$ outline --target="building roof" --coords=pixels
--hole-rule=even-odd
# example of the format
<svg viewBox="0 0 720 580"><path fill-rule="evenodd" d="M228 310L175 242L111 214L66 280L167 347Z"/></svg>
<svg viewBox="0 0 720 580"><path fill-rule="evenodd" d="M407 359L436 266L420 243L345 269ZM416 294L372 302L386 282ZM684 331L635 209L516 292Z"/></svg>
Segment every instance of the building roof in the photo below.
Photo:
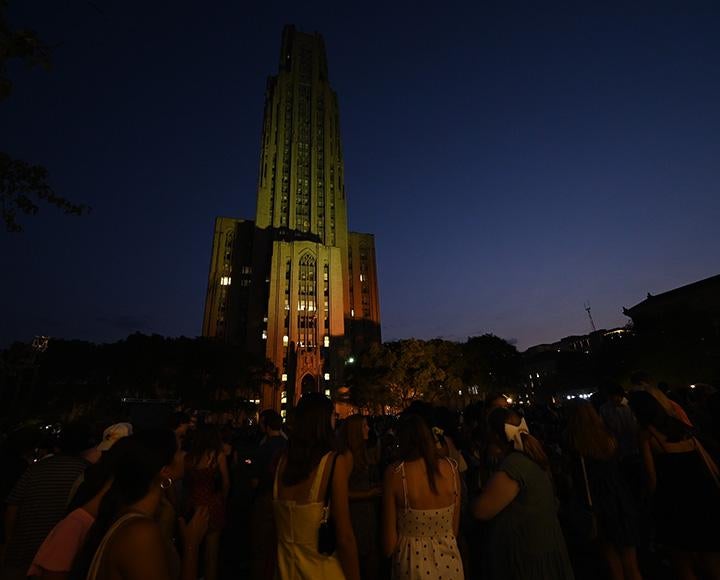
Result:
<svg viewBox="0 0 720 580"><path fill-rule="evenodd" d="M655 295L648 293L646 299L630 308L623 308L623 313L631 318L644 314L656 309L670 308L681 305L703 306L706 308L708 304L713 303L720 307L720 274Z"/></svg>

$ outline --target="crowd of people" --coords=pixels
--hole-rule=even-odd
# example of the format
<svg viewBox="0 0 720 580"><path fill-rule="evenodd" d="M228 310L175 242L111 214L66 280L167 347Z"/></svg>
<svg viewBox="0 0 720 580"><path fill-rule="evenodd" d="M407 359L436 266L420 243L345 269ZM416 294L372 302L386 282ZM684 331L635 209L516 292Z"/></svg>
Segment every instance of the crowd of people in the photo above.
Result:
<svg viewBox="0 0 720 580"><path fill-rule="evenodd" d="M57 432L24 428L8 433L2 445L0 491L4 499L1 578L5 580L206 579L421 579L540 580L593 579L630 580L671 578L720 580L720 476L717 465L720 437L719 394L706 384L672 392L638 372L628 393L615 384L603 384L591 398L563 399L563 404L529 404L513 407L504 395L491 396L458 412L416 401L397 416L353 415L340 421L331 400L319 393L306 393L284 421L276 411L265 410L256 417L229 426L178 410L165 424L142 427L125 422L109 425L97 441L91 423L75 420Z"/></svg>

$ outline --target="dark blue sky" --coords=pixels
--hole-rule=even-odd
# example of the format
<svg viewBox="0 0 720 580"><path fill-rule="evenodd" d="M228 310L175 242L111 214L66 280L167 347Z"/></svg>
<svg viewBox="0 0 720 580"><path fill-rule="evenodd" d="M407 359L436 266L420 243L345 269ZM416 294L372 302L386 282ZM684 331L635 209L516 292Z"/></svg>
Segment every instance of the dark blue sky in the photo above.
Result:
<svg viewBox="0 0 720 580"><path fill-rule="evenodd" d="M351 3L14 0L11 16L17 25L32 27L55 48L52 72L11 67L16 91L0 105L0 149L48 167L56 192L94 207L89 217L73 218L45 206L20 235L0 232L0 345L36 334L111 341L135 331L193 335L200 333L214 216L253 217L265 78L276 71L282 26L287 23L325 35L332 85L339 94L351 229L376 233L384 339L444 337L457 340L488 331L516 341L520 348L590 330L583 303L589 299L597 326L610 327L627 322L620 309L653 294L720 272L720 14L715 2L580 3L494 2L461 3Z"/></svg>

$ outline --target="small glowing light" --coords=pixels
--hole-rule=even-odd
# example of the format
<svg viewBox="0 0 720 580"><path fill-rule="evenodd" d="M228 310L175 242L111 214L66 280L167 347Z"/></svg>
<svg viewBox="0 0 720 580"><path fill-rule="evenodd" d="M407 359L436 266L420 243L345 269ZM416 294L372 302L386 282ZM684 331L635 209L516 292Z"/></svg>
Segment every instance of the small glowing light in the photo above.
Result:
<svg viewBox="0 0 720 580"><path fill-rule="evenodd" d="M351 317L354 317L354 309L351 309Z"/></svg>
<svg viewBox="0 0 720 580"><path fill-rule="evenodd" d="M536 378L540 378L540 376L539 372L536 372Z"/></svg>
<svg viewBox="0 0 720 580"><path fill-rule="evenodd" d="M328 389L327 388L324 392L324 393L326 397L330 397L330 390Z"/></svg>
<svg viewBox="0 0 720 580"><path fill-rule="evenodd" d="M287 414L287 411L284 409L280 411L280 414L283 419L284 420Z"/></svg>
<svg viewBox="0 0 720 580"><path fill-rule="evenodd" d="M458 395L461 396L462 396L463 393L462 390L458 390Z"/></svg>
<svg viewBox="0 0 720 580"><path fill-rule="evenodd" d="M347 361L349 364L353 364L355 361L354 357L350 356Z"/></svg>
<svg viewBox="0 0 720 580"><path fill-rule="evenodd" d="M267 339L268 335L266 330L263 330L262 333L262 339L265 340Z"/></svg>
<svg viewBox="0 0 720 580"><path fill-rule="evenodd" d="M323 344L326 348L330 346L330 337L326 335L325 335L323 340Z"/></svg>
<svg viewBox="0 0 720 580"><path fill-rule="evenodd" d="M282 373L281 377L281 381L284 382L286 382L288 378L287 375L287 373Z"/></svg>
<svg viewBox="0 0 720 580"><path fill-rule="evenodd" d="M695 384L691 384L690 387L691 389L695 389L696 387L696 385Z"/></svg>
<svg viewBox="0 0 720 580"><path fill-rule="evenodd" d="M324 379L327 381L330 380L330 373L325 373L324 375Z"/></svg>
<svg viewBox="0 0 720 580"><path fill-rule="evenodd" d="M512 404L513 402L513 398L508 396L507 401L508 404Z"/></svg>
<svg viewBox="0 0 720 580"><path fill-rule="evenodd" d="M286 335L284 335L282 341L283 339L283 346L288 346L289 341L289 337Z"/></svg>

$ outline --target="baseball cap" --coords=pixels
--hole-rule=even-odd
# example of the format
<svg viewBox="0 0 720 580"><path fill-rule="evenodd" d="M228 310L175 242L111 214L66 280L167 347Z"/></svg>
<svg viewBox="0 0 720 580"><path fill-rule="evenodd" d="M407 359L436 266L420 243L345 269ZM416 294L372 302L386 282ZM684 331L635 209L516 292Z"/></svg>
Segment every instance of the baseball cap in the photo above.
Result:
<svg viewBox="0 0 720 580"><path fill-rule="evenodd" d="M124 422L114 424L107 428L103 433L103 439L97 446L98 451L106 451L111 448L116 441L124 437L130 436L133 433L132 424Z"/></svg>

